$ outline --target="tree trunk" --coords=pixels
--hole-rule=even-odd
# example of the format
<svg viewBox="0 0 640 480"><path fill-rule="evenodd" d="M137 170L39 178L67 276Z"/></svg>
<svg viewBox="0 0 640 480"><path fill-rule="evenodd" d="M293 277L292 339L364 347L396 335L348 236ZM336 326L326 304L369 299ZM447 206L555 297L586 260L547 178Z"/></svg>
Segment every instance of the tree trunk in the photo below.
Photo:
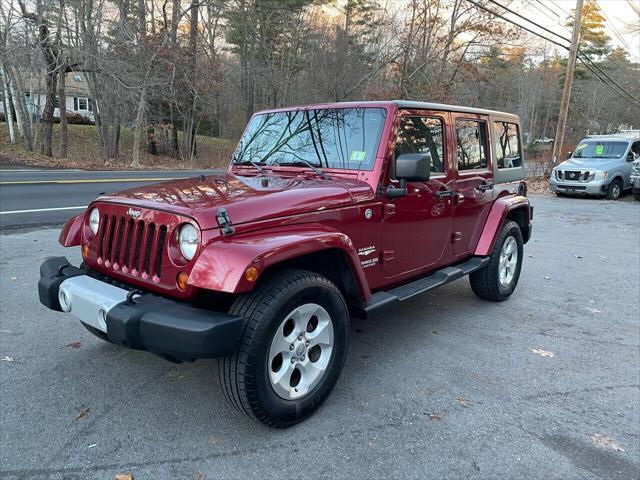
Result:
<svg viewBox="0 0 640 480"><path fill-rule="evenodd" d="M45 106L41 117L42 127L41 153L46 156L53 157L52 150L53 116L54 112L58 73L57 55L50 41L49 29L46 24L39 25L39 38L41 50L45 60L46 68L45 78L46 90L46 95Z"/></svg>
<svg viewBox="0 0 640 480"><path fill-rule="evenodd" d="M141 137L142 133L146 102L146 89L143 85L141 92L137 111L136 120L136 124L134 132L133 156L132 167L136 168L140 167L140 147Z"/></svg>
<svg viewBox="0 0 640 480"><path fill-rule="evenodd" d="M25 99L23 94L24 88L21 76L16 72L6 68L6 65L3 65L3 70L8 73L9 87L16 117L16 121L19 135L26 150L33 151L34 147L32 132L28 118L29 113L25 103Z"/></svg>
<svg viewBox="0 0 640 480"><path fill-rule="evenodd" d="M63 65L58 78L58 96L59 106L60 128L60 134L59 157L62 158L67 158L68 154L68 132L67 123L66 100L66 65Z"/></svg>
<svg viewBox="0 0 640 480"><path fill-rule="evenodd" d="M8 80L6 72L2 68L2 73L3 93L4 91L3 100L3 105L7 123L10 141L11 144L15 144L16 140L13 122L13 113L11 103L11 98L8 84Z"/></svg>

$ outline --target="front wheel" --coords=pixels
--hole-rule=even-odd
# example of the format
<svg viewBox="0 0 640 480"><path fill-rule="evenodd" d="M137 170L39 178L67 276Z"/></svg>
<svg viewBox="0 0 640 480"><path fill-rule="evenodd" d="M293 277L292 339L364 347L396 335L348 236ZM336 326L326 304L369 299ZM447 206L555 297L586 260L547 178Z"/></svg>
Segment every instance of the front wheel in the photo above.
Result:
<svg viewBox="0 0 640 480"><path fill-rule="evenodd" d="M609 186L607 193L606 198L612 200L618 200L622 193L623 188L622 183L620 179L614 179Z"/></svg>
<svg viewBox="0 0 640 480"><path fill-rule="evenodd" d="M346 357L348 342L348 310L341 293L333 283L321 275L301 270L287 270L263 279L254 291L239 297L232 306L230 313L248 318L239 350L219 361L219 375L222 388L229 403L242 413L271 427L288 427L300 422L312 414L327 398L339 377Z"/></svg>
<svg viewBox="0 0 640 480"><path fill-rule="evenodd" d="M518 224L513 221L507 221L502 227L492 251L488 265L484 268L470 274L470 283L473 291L479 298L495 301L504 301L512 294L517 285L522 267L523 247L522 234Z"/></svg>

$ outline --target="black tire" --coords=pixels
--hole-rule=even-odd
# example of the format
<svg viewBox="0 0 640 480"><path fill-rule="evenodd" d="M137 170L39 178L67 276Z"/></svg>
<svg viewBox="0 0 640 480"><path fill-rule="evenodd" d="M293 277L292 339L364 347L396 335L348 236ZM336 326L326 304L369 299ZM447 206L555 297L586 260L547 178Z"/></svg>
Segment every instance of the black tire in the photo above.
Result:
<svg viewBox="0 0 640 480"><path fill-rule="evenodd" d="M640 192L636 193L634 191L633 195L635 199L635 200L640 201Z"/></svg>
<svg viewBox="0 0 640 480"><path fill-rule="evenodd" d="M220 384L228 402L240 412L257 421L271 427L280 428L291 426L305 419L317 410L331 392L341 373L347 353L349 330L349 320L347 306L339 289L325 277L311 272L300 270L284 270L261 280L254 290L237 298L230 310L231 314L248 317L247 323L238 351L219 360L218 365ZM276 393L269 376L272 363L268 358L273 337L279 333L279 327L295 309L309 303L320 305L329 315L333 328L333 346L326 369L316 385L305 395L298 399L286 399ZM307 354L311 362L311 350Z"/></svg>
<svg viewBox="0 0 640 480"><path fill-rule="evenodd" d="M495 301L504 301L512 294L517 285L521 270L523 255L523 243L521 230L516 222L512 221L507 221L502 227L494 246L488 265L484 268L470 274L470 282L473 292L479 297L483 299ZM511 236L515 240L517 251L517 257L515 269L512 279L507 285L503 285L499 278L500 259L503 246Z"/></svg>
<svg viewBox="0 0 640 480"><path fill-rule="evenodd" d="M606 198L610 200L618 200L622 194L623 188L622 182L618 177L610 183L607 191Z"/></svg>
<svg viewBox="0 0 640 480"><path fill-rule="evenodd" d="M562 192L556 191L555 194L558 197L566 197L566 194Z"/></svg>
<svg viewBox="0 0 640 480"><path fill-rule="evenodd" d="M108 338L107 334L98 329L83 322L80 322L90 333L102 340L109 343L113 343Z"/></svg>

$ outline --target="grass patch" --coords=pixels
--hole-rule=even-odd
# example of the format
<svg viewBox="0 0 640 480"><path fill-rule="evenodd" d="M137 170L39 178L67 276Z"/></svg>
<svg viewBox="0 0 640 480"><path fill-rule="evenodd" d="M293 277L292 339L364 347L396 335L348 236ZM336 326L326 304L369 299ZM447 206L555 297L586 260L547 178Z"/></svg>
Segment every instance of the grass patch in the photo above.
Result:
<svg viewBox="0 0 640 480"><path fill-rule="evenodd" d="M95 125L68 125L68 158L62 159L57 156L60 142L60 124L54 124L53 135L53 158L43 156L39 154L40 146L36 145L35 152L30 152L22 147L21 143L13 145L9 141L8 128L6 122L0 122L0 160L6 163L11 163L60 168L107 169L130 169L133 156L134 129L123 127L121 131L119 155L117 159L112 159L107 162L103 161L97 132ZM174 159L162 152L163 138L158 139L160 154L156 156L147 153L146 134L141 141L140 157L141 169L174 168L226 168L236 145L233 140L198 135L196 140L197 148L197 157L192 163ZM41 138L40 131L37 138Z"/></svg>

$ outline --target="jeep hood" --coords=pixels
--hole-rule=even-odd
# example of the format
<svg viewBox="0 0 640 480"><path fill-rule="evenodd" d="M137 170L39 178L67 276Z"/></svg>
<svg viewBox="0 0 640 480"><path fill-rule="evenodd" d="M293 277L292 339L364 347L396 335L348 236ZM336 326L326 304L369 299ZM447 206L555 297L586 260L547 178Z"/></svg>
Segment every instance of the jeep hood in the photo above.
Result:
<svg viewBox="0 0 640 480"><path fill-rule="evenodd" d="M194 218L203 230L218 227L216 216L218 208L225 207L232 223L236 225L243 223L337 208L351 205L359 201L370 199L374 196L372 189L366 182L339 177L328 179L298 175L289 177L271 175L247 176L228 173L160 183L131 189L117 193L101 196L98 200L102 202L116 203L145 208L167 211Z"/></svg>

